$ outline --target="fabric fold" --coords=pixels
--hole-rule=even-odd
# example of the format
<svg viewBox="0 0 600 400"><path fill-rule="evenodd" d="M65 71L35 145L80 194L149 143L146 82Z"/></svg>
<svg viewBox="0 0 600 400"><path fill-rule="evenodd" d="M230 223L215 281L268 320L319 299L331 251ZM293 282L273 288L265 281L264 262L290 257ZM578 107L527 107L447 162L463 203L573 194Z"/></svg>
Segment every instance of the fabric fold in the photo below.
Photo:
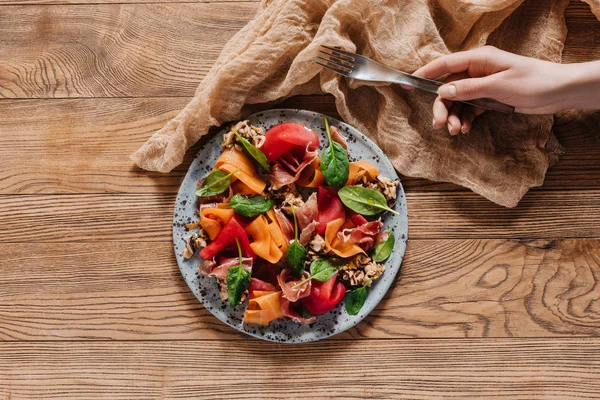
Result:
<svg viewBox="0 0 600 400"><path fill-rule="evenodd" d="M321 44L336 46L365 55L399 70L410 72L441 55L488 44L520 54L560 63L566 32L564 13L569 0L488 0L433 0L416 2L411 0L264 0L255 17L229 41L213 67L199 86L193 99L178 115L150 138L131 158L138 166L147 170L168 172L182 162L185 152L213 126L240 119L250 105L274 103L294 95L327 93L334 96L337 109L344 120L366 134L385 150L400 174L462 185L503 206L514 207L530 187L542 185L547 168L558 158L561 148L551 131L553 116L502 115L487 113L480 118L470 134L453 137L431 127L433 96L419 91L406 92L396 85L348 80L323 69L314 62ZM588 0L596 15L600 15L600 1Z"/></svg>

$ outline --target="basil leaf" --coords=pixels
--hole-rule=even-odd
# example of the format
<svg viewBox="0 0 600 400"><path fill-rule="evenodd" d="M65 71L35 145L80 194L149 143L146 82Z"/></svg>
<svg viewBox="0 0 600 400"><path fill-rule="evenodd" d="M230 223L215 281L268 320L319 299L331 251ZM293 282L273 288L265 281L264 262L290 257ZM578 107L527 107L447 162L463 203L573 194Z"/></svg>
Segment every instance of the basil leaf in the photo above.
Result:
<svg viewBox="0 0 600 400"><path fill-rule="evenodd" d="M376 215L384 211L389 211L395 214L399 214L398 212L388 207L385 197L379 192L375 190L366 188L359 186L348 186L340 189L338 193L340 200L350 209L362 215L371 216Z"/></svg>
<svg viewBox="0 0 600 400"><path fill-rule="evenodd" d="M338 188L345 185L349 176L349 161L347 152L340 144L332 140L327 118L325 115L324 119L330 146L325 149L321 156L320 167L327 185Z"/></svg>
<svg viewBox="0 0 600 400"><path fill-rule="evenodd" d="M249 141L243 137L233 127L232 130L237 137L247 154L251 157L264 169L268 172L271 172L270 166L266 157L266 155Z"/></svg>
<svg viewBox="0 0 600 400"><path fill-rule="evenodd" d="M346 298L346 302L345 306L346 310L349 315L355 315L359 313L363 306L366 300L367 294L366 287L362 286L347 293Z"/></svg>
<svg viewBox="0 0 600 400"><path fill-rule="evenodd" d="M322 258L319 258L311 263L310 270L311 278L317 280L321 282L325 282L331 278L337 271L338 269L327 260Z"/></svg>
<svg viewBox="0 0 600 400"><path fill-rule="evenodd" d="M239 170L239 169L228 174L225 172L220 170L216 170L212 172L206 177L201 186L196 192L197 197L208 197L217 195L222 193L230 187L231 183L231 176Z"/></svg>
<svg viewBox="0 0 600 400"><path fill-rule="evenodd" d="M375 248L372 256L372 260L376 262L383 262L389 258L394 247L395 239L393 235L390 232L387 239L379 244Z"/></svg>
<svg viewBox="0 0 600 400"><path fill-rule="evenodd" d="M240 265L233 267L229 268L227 275L228 303L231 307L235 307L240 303L241 297L246 290L248 289L251 277L250 272L245 269Z"/></svg>
<svg viewBox="0 0 600 400"><path fill-rule="evenodd" d="M304 266L307 253L307 249L296 240L293 240L290 244L286 252L285 258L288 265L291 269L295 276L301 277L304 270Z"/></svg>
<svg viewBox="0 0 600 400"><path fill-rule="evenodd" d="M229 206L231 208L237 213L247 217L253 217L266 212L271 208L273 204L271 200L265 197L258 195L244 196L239 194L235 194L230 201Z"/></svg>

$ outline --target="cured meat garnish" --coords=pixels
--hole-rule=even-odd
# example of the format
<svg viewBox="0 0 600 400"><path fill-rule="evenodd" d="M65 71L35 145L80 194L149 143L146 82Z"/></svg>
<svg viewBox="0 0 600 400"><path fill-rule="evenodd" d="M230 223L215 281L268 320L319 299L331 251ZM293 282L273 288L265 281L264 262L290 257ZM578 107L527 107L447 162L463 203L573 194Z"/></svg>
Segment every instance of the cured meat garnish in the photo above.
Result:
<svg viewBox="0 0 600 400"><path fill-rule="evenodd" d="M342 245L348 242L360 245L363 250L367 250L373 247L376 239L383 227L383 223L380 221L372 221L356 227L344 229L337 233L337 237Z"/></svg>
<svg viewBox="0 0 600 400"><path fill-rule="evenodd" d="M278 189L295 182L298 180L303 170L318 157L318 152L306 149L302 155L298 156L291 153L287 153L275 160L271 174L269 175L271 184L274 189Z"/></svg>
<svg viewBox="0 0 600 400"><path fill-rule="evenodd" d="M281 311L284 316L289 318L295 322L302 324L311 324L316 322L316 318L317 317L313 316L309 318L304 318L299 315L296 311L291 308L291 302L283 297L280 299L281 307Z"/></svg>
<svg viewBox="0 0 600 400"><path fill-rule="evenodd" d="M290 301L295 302L310 295L311 289L311 280L308 280L297 287L293 287L310 276L309 272L305 271L300 279L290 275L291 271L288 269L284 269L278 276L278 283L281 288L283 297Z"/></svg>

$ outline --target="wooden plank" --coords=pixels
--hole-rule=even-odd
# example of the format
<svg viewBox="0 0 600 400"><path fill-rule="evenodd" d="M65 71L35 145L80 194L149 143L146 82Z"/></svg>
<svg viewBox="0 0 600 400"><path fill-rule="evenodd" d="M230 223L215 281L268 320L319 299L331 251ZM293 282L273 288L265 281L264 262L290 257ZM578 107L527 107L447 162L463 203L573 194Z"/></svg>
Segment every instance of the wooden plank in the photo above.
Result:
<svg viewBox="0 0 600 400"><path fill-rule="evenodd" d="M4 161L0 172L0 194L87 193L176 193L191 161L201 147L198 143L189 151L182 165L168 174L143 171L134 167L129 157L152 133L159 129L186 104L187 98L120 99L94 99L6 100L0 101L0 158ZM549 171L543 190L595 189L600 179L600 112L568 112L557 118L554 131L567 151L558 164ZM331 96L301 96L287 100L280 107L309 109L338 116ZM447 191L468 190L451 184L433 182L416 178L402 178L406 191Z"/></svg>
<svg viewBox="0 0 600 400"><path fill-rule="evenodd" d="M258 8L258 3L252 2L180 3L162 3L153 4L107 4L39 6L3 6L0 22L0 97L15 98L192 96L198 84L205 75L230 37L250 20ZM589 6L575 3L567 9L569 33L564 58L565 62L589 61L600 58L600 32L597 20L589 10Z"/></svg>
<svg viewBox="0 0 600 400"><path fill-rule="evenodd" d="M463 399L467 398L532 399L596 398L600 387L597 377L600 372L600 339L568 339L554 340L434 340L328 341L306 345L272 345L254 340L173 342L23 343L0 343L0 394L5 399L104 399L108 398L147 399L181 398L190 399L336 398L421 399Z"/></svg>
<svg viewBox="0 0 600 400"><path fill-rule="evenodd" d="M172 4L167 2L158 4L105 5L4 6L0 23L0 97L15 98L193 96L197 86L213 64L225 44L256 12L258 3L198 3Z"/></svg>
<svg viewBox="0 0 600 400"><path fill-rule="evenodd" d="M383 301L361 324L336 337L340 339L420 337L449 338L474 337L539 337L600 334L598 277L600 273L600 240L571 240L525 242L502 240L409 240L407 254L399 276ZM199 304L181 277L168 240L160 243L141 242L127 243L111 242L52 244L32 242L0 245L0 341L31 340L133 340L234 339L242 336L220 322Z"/></svg>
<svg viewBox="0 0 600 400"><path fill-rule="evenodd" d="M410 239L515 238L600 238L600 190L581 191L537 191L527 194L518 207L511 209L500 207L471 192L408 192L407 197L409 213ZM127 195L89 194L83 195L0 195L0 243L29 242L34 235L36 242L148 241L169 242L171 235L172 216L175 195ZM194 220L194 216L188 216L189 221Z"/></svg>
<svg viewBox="0 0 600 400"><path fill-rule="evenodd" d="M593 15L588 4L581 1L571 1L566 10L566 20L568 33L563 54L563 63L571 63L591 61L600 59L600 23L597 18Z"/></svg>

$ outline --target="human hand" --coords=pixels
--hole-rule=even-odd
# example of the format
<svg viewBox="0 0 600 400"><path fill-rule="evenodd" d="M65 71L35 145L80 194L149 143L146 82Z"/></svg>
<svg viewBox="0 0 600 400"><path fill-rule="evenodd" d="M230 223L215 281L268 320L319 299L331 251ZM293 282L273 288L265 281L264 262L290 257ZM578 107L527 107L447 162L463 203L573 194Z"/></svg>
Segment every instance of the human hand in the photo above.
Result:
<svg viewBox="0 0 600 400"><path fill-rule="evenodd" d="M566 90L569 86L569 74L565 72L566 65L558 64L526 57L503 51L491 46L487 46L477 49L445 55L416 70L413 75L431 79L435 79L447 75L445 82L438 90L438 96L433 103L433 125L437 130L447 124L450 134L468 133L476 116L481 114L486 110L458 102L453 100L470 100L478 98L491 98L515 107L517 113L534 114L551 114L565 108Z"/></svg>

